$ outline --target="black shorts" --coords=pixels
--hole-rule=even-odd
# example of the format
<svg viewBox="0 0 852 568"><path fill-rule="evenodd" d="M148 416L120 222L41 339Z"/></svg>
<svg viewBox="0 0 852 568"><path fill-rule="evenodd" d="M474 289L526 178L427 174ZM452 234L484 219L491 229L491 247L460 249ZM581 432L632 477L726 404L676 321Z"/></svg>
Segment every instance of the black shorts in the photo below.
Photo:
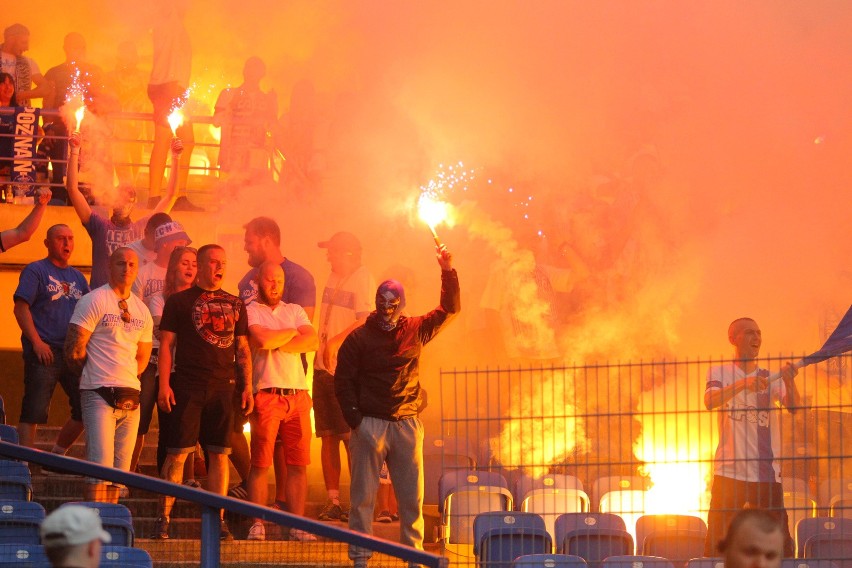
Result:
<svg viewBox="0 0 852 568"><path fill-rule="evenodd" d="M315 369L314 374L312 395L315 424L316 437L335 436L347 437L351 430L345 420L334 389L334 376L325 371Z"/></svg>
<svg viewBox="0 0 852 568"><path fill-rule="evenodd" d="M164 437L167 453L192 453L198 441L211 453L230 454L230 437L233 426L233 385L200 386L196 384L180 384L173 373L171 382L176 402L171 411L165 431L161 428L160 435Z"/></svg>

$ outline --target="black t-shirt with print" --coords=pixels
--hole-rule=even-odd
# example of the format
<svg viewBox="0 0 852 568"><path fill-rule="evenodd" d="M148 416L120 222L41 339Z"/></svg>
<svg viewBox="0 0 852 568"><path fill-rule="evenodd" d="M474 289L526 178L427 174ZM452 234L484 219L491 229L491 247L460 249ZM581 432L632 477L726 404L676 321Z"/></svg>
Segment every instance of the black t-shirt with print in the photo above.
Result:
<svg viewBox="0 0 852 568"><path fill-rule="evenodd" d="M161 330L176 333L175 374L179 381L201 386L223 386L234 383L235 375L236 336L248 336L248 323L245 305L239 297L220 290L208 292L194 285L190 289L171 295L165 304L160 325Z"/></svg>

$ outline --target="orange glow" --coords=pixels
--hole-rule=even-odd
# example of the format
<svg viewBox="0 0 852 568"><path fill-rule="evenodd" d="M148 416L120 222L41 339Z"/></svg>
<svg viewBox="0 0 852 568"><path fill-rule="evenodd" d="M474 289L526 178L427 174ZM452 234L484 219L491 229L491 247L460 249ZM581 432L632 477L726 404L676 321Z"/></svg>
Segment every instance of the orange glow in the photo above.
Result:
<svg viewBox="0 0 852 568"><path fill-rule="evenodd" d="M449 214L448 203L441 201L426 193L422 193L418 202L418 215L430 228L434 232L436 226L447 220Z"/></svg>
<svg viewBox="0 0 852 568"><path fill-rule="evenodd" d="M176 135L176 130L183 124L184 120L184 116L182 111L180 108L176 108L171 112L167 118L167 120L171 128L173 135L177 136Z"/></svg>
<svg viewBox="0 0 852 568"><path fill-rule="evenodd" d="M705 484L706 464L691 461L656 463L647 464L644 468L654 485L645 493L644 514L685 514L698 516L706 520L707 504L705 494Z"/></svg>

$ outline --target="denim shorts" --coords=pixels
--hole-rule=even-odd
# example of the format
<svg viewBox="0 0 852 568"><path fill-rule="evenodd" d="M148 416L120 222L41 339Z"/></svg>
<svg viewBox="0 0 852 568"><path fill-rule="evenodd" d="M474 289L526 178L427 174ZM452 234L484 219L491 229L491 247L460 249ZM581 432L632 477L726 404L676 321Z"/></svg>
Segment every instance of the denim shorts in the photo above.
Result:
<svg viewBox="0 0 852 568"><path fill-rule="evenodd" d="M78 421L82 420L79 385L80 375L72 372L65 363L63 349L56 347L50 347L53 354L53 362L50 366L42 364L34 354L24 354L24 393L20 418L20 422L31 424L47 424L49 407L57 382L62 388L68 397L71 410L71 418Z"/></svg>
<svg viewBox="0 0 852 568"><path fill-rule="evenodd" d="M111 406L94 390L81 390L81 401L87 448L87 459L91 462L125 471L129 471L133 451L136 441L140 415L140 410L119 410ZM89 483L103 483L102 480L89 479Z"/></svg>

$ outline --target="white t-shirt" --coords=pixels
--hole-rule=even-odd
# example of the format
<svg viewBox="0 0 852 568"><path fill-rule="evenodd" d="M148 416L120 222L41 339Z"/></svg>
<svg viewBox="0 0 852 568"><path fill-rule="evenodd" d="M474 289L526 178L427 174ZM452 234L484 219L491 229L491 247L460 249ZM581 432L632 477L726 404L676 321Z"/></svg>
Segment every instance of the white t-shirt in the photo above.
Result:
<svg viewBox="0 0 852 568"><path fill-rule="evenodd" d="M126 246L135 252L138 256L140 269L155 260L156 256L156 251L149 249L142 244L142 239L138 239L126 245Z"/></svg>
<svg viewBox="0 0 852 568"><path fill-rule="evenodd" d="M139 343L151 343L153 324L149 310L141 300L133 294L126 300L131 318L129 323L122 322L121 316L122 312L118 305L120 298L107 283L79 299L70 322L92 333L87 345L87 360L83 369L80 384L81 389L91 390L103 386L140 388L140 382L137 376L138 368L136 356Z"/></svg>
<svg viewBox="0 0 852 568"><path fill-rule="evenodd" d="M155 263L151 262L140 268L137 277L132 286L132 292L143 300L147 304L150 298L163 290L167 267L161 267Z"/></svg>
<svg viewBox="0 0 852 568"><path fill-rule="evenodd" d="M252 355L253 393L260 389L273 387L299 389L308 389L308 384L299 353L286 352L280 349L254 349ZM311 323L304 309L300 305L280 302L273 308L256 300L246 306L250 336L252 327L256 325L275 330L296 329Z"/></svg>
<svg viewBox="0 0 852 568"><path fill-rule="evenodd" d="M778 461L780 446L780 433L778 419L780 403L786 399L786 389L782 380L775 380L766 390L759 392L741 391L718 410L719 441L715 457L714 474L742 481L755 482L769 482L780 481L780 469ZM758 368L754 372L747 374L734 363L709 368L705 392L719 390L747 376L770 375L767 370Z"/></svg>
<svg viewBox="0 0 852 568"><path fill-rule="evenodd" d="M333 337L350 326L361 317L365 316L374 310L375 306L376 282L366 267L361 266L349 276L343 277L331 272L322 294L320 319L318 324L319 346L314 363L315 368L334 374L334 369L325 369L323 362L323 356L328 337Z"/></svg>

